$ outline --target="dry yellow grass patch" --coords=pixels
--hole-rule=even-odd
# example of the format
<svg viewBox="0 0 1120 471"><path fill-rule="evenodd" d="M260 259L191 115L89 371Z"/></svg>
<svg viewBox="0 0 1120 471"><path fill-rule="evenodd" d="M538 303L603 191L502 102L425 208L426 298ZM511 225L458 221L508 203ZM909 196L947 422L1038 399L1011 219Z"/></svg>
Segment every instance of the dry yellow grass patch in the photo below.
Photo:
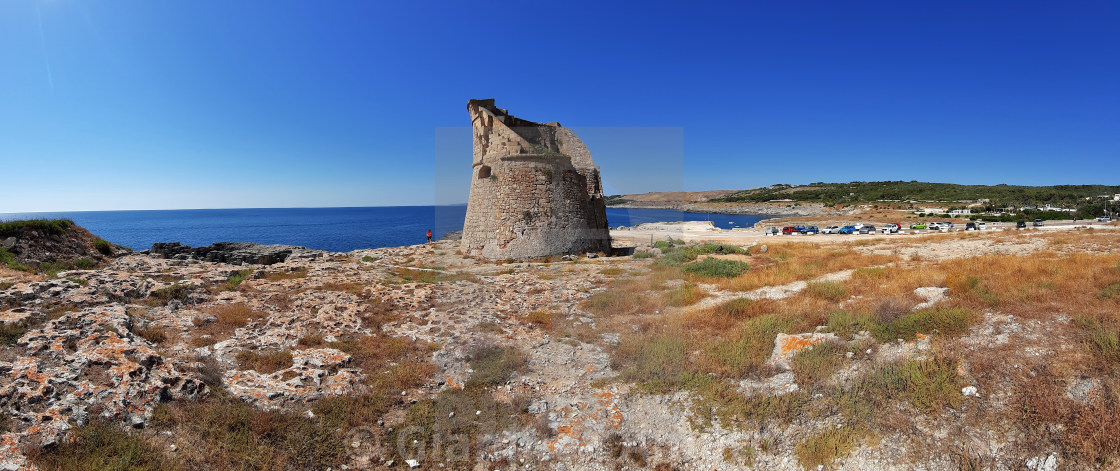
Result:
<svg viewBox="0 0 1120 471"><path fill-rule="evenodd" d="M753 264L750 270L737 277L719 283L720 288L735 291L748 291L767 286L781 285L796 281L810 280L826 274L848 269L886 264L898 258L892 255L866 255L847 247L828 246L812 243L787 243L770 247L767 253L753 258L766 259L772 263Z"/></svg>
<svg viewBox="0 0 1120 471"><path fill-rule="evenodd" d="M195 347L209 345L221 340L228 339L235 329L246 326L250 321L266 317L265 313L257 312L245 304L236 303L234 304L223 304L214 306L204 311L204 313L214 317L213 319L206 317L195 318L193 322L197 328L195 337L191 340Z"/></svg>

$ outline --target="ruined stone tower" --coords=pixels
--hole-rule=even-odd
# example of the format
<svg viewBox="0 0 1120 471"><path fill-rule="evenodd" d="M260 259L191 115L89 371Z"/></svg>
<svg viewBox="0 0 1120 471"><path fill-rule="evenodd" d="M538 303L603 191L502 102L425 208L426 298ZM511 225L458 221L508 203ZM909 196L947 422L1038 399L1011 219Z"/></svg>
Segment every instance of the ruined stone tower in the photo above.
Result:
<svg viewBox="0 0 1120 471"><path fill-rule="evenodd" d="M554 122L543 124L517 118L496 107L493 99L468 101L468 108L473 128L473 149L472 180L461 245L465 253L491 259L534 259L553 255L589 252L610 252L610 242L599 170L583 142L570 130Z"/></svg>

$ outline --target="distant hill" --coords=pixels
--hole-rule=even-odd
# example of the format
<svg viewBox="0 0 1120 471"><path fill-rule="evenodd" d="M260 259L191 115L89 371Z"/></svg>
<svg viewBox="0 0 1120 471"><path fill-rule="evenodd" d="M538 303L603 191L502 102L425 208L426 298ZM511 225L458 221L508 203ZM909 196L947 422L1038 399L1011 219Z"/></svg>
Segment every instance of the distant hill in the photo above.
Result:
<svg viewBox="0 0 1120 471"><path fill-rule="evenodd" d="M741 191L711 200L715 202L739 202L748 203L778 200L790 200L798 202L817 202L829 204L847 204L885 202L932 202L949 204L981 202L995 206L1041 206L1046 204L1076 208L1084 205L1089 198L1120 193L1120 186L1094 185L1019 186L1013 185L965 185L911 181L880 181L878 182L816 183L800 186L780 184L767 187Z"/></svg>

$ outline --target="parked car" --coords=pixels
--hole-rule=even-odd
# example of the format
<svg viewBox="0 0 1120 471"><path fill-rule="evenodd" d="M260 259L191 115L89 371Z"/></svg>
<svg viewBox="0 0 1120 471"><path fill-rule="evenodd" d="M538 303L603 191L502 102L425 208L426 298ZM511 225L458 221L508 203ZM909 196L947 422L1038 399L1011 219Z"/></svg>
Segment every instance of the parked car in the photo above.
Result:
<svg viewBox="0 0 1120 471"><path fill-rule="evenodd" d="M832 225L834 226L829 226L821 230L821 233L826 234L837 234L840 229L840 226L838 226Z"/></svg>
<svg viewBox="0 0 1120 471"><path fill-rule="evenodd" d="M816 234L820 232L818 228L815 226L806 226L802 231L803 233L808 234Z"/></svg>
<svg viewBox="0 0 1120 471"><path fill-rule="evenodd" d="M1107 216L1102 216L1095 219L1099 222L1111 222L1112 220L1112 218Z"/></svg>
<svg viewBox="0 0 1120 471"><path fill-rule="evenodd" d="M965 231L975 230L979 230L977 223L973 222L968 222L965 227Z"/></svg>
<svg viewBox="0 0 1120 471"><path fill-rule="evenodd" d="M923 222L921 223L915 223L910 225L910 229L925 229L927 226L927 224Z"/></svg>
<svg viewBox="0 0 1120 471"><path fill-rule="evenodd" d="M977 222L977 230L985 230L986 228L986 223L981 221L982 222Z"/></svg>
<svg viewBox="0 0 1120 471"><path fill-rule="evenodd" d="M846 225L839 229L837 233L840 234L852 234L857 230L854 225Z"/></svg>
<svg viewBox="0 0 1120 471"><path fill-rule="evenodd" d="M891 234L900 232L901 228L901 225L897 223L888 223L881 228L880 231L885 234Z"/></svg>
<svg viewBox="0 0 1120 471"><path fill-rule="evenodd" d="M1033 223L1033 226L1036 227L1040 227L1044 226L1044 224L1043 220L1039 219L1035 219Z"/></svg>
<svg viewBox="0 0 1120 471"><path fill-rule="evenodd" d="M862 234L868 234L875 233L876 229L874 225L863 225L863 226L859 228L859 233Z"/></svg>
<svg viewBox="0 0 1120 471"><path fill-rule="evenodd" d="M777 235L780 231L778 227L772 226L766 229L765 233L768 235Z"/></svg>
<svg viewBox="0 0 1120 471"><path fill-rule="evenodd" d="M939 223L933 222L935 223L929 223L926 228L931 231L940 231L942 228Z"/></svg>
<svg viewBox="0 0 1120 471"><path fill-rule="evenodd" d="M940 225L943 230L952 230L954 227L954 223L950 222L946 221L948 222L941 222Z"/></svg>
<svg viewBox="0 0 1120 471"><path fill-rule="evenodd" d="M1026 228L1026 222L1024 221L1017 221L1016 224L1016 228L1019 229Z"/></svg>

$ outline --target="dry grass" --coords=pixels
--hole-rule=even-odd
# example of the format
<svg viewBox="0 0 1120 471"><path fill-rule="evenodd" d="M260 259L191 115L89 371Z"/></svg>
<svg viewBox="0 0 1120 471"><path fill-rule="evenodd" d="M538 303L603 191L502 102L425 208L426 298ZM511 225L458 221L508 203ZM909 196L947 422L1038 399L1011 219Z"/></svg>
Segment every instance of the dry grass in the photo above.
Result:
<svg viewBox="0 0 1120 471"><path fill-rule="evenodd" d="M297 346L304 348L313 348L325 345L325 339L322 334L312 333L300 337L297 341Z"/></svg>
<svg viewBox="0 0 1120 471"><path fill-rule="evenodd" d="M749 291L763 287L786 284L796 281L812 280L826 274L848 269L882 265L895 260L896 256L886 255L865 255L853 249L829 246L811 243L784 243L771 246L765 255L755 256L759 263L752 263L752 269L734 278L720 282L720 288L735 291Z"/></svg>
<svg viewBox="0 0 1120 471"><path fill-rule="evenodd" d="M141 327L135 327L132 329L133 333L156 345L160 345L164 343L168 340L169 336L166 329L161 326L151 324Z"/></svg>
<svg viewBox="0 0 1120 471"><path fill-rule="evenodd" d="M151 306L162 306L167 304L173 300L176 300L184 303L189 302L192 293L202 289L191 285L175 283L169 286L151 291L145 301L145 303Z"/></svg>
<svg viewBox="0 0 1120 471"><path fill-rule="evenodd" d="M357 336L343 339L327 345L351 355L353 365L366 373L368 381L374 390L397 395L402 391L418 387L435 374L435 368L428 359L426 344L404 338L392 337Z"/></svg>
<svg viewBox="0 0 1120 471"><path fill-rule="evenodd" d="M12 323L0 323L0 345L4 345L4 346L16 344L21 337L26 333L26 327L20 324Z"/></svg>
<svg viewBox="0 0 1120 471"><path fill-rule="evenodd" d="M307 278L309 269L305 267L295 268L285 272L268 272L263 275L263 279L271 281L275 281L291 279L296 279Z"/></svg>
<svg viewBox="0 0 1120 471"><path fill-rule="evenodd" d="M848 296L848 291L844 284L838 282L828 281L816 281L807 283L805 291L808 295L833 302L837 302L844 299Z"/></svg>
<svg viewBox="0 0 1120 471"><path fill-rule="evenodd" d="M1043 364L1033 377L1021 378L1016 389L1015 408L1021 412L1017 418L1024 428L1035 432L1035 440L1057 444L1061 448L1063 458L1069 457L1082 466L1093 467L1114 462L1120 451L1120 435L1115 433L1120 427L1120 386L1115 377L1103 381L1084 403L1066 396L1065 382L1061 377Z"/></svg>
<svg viewBox="0 0 1120 471"><path fill-rule="evenodd" d="M526 323L537 327L547 332L552 330L553 326L553 314L548 311L532 311L522 320Z"/></svg>
<svg viewBox="0 0 1120 471"><path fill-rule="evenodd" d="M289 350L275 351L257 351L243 350L237 354L236 358L241 370L253 370L263 374L270 374L280 370L290 368L293 364L293 358Z"/></svg>
<svg viewBox="0 0 1120 471"><path fill-rule="evenodd" d="M130 470L168 471L186 468L179 463L166 457L159 448L143 440L139 434L126 432L116 425L96 420L87 425L77 428L72 432L70 440L64 441L56 448L49 451L29 448L29 458L40 469L46 471L58 470L73 471Z"/></svg>
<svg viewBox="0 0 1120 471"><path fill-rule="evenodd" d="M251 321L262 319L266 317L265 313L257 312L245 304L240 303L215 305L204 311L205 316L194 319L194 324L197 328L192 344L198 347L210 345L218 341L228 339L237 328L244 327Z"/></svg>
<svg viewBox="0 0 1120 471"><path fill-rule="evenodd" d="M463 271L452 273L430 270L422 270L407 268L394 268L392 272L396 278L388 281L391 283L429 283L448 282L452 283L464 281L469 282L477 281L477 279L473 274Z"/></svg>
<svg viewBox="0 0 1120 471"><path fill-rule="evenodd" d="M360 297L364 295L366 288L365 284L358 282L326 282L314 288L321 291L332 291L348 293Z"/></svg>
<svg viewBox="0 0 1120 471"><path fill-rule="evenodd" d="M172 432L179 449L173 457L178 461L168 468L226 470L259 469L319 469L339 466L345 457L344 436L345 430L340 430L325 420L309 418L303 415L278 410L270 411L261 410L220 392L213 397L200 401L171 403L156 409L151 421L152 428ZM150 456L163 456L157 450ZM103 463L98 469L107 469Z"/></svg>

